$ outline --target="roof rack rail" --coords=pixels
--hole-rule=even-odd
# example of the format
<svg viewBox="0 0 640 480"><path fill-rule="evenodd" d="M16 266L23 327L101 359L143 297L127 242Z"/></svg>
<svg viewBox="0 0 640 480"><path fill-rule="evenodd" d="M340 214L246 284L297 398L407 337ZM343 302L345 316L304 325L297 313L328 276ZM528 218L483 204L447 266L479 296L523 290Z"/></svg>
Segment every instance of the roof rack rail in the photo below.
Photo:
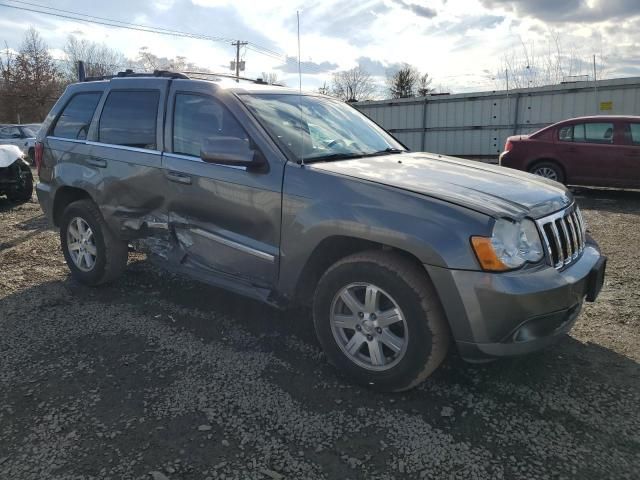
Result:
<svg viewBox="0 0 640 480"><path fill-rule="evenodd" d="M175 79L188 79L189 77L183 73L164 70L156 70L152 73L144 72L135 72L131 69L127 69L124 71L119 72L115 75L89 77L85 77L82 81L87 82L94 81L109 80L115 78L148 77L170 78Z"/></svg>
<svg viewBox="0 0 640 480"><path fill-rule="evenodd" d="M267 83L261 78L237 77L232 74L205 72L189 71L185 71L181 72L189 76L194 75L204 76L209 77L218 77L228 79L239 80L253 83L258 84L267 85ZM274 83L273 86L282 86L284 85Z"/></svg>

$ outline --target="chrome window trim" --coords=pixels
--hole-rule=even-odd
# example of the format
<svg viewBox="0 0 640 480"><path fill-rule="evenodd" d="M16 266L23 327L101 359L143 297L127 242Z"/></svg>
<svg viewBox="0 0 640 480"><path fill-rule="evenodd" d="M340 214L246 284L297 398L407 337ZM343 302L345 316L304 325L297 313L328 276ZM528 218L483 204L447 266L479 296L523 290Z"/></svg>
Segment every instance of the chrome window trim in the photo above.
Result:
<svg viewBox="0 0 640 480"><path fill-rule="evenodd" d="M228 239L226 238L210 232L199 228L193 228L189 230L196 234L237 250L257 257L272 263L275 261L275 256L268 253Z"/></svg>
<svg viewBox="0 0 640 480"><path fill-rule="evenodd" d="M164 152L163 155L167 157L199 163L210 165L214 165L233 169L238 170L246 171L248 169L245 167L234 165L228 165L219 163L211 162L205 162L199 157L181 154L178 154L170 152Z"/></svg>
<svg viewBox="0 0 640 480"><path fill-rule="evenodd" d="M49 139L53 140L64 141L74 143L83 144L87 144L87 140L72 139L68 138L60 137L50 135L45 137L45 139Z"/></svg>
<svg viewBox="0 0 640 480"><path fill-rule="evenodd" d="M115 149L136 152L141 153L157 155L161 155L163 153L160 151L151 149L147 149L136 147L132 147L121 145L105 143L92 141L86 141L86 145L105 147L113 148Z"/></svg>

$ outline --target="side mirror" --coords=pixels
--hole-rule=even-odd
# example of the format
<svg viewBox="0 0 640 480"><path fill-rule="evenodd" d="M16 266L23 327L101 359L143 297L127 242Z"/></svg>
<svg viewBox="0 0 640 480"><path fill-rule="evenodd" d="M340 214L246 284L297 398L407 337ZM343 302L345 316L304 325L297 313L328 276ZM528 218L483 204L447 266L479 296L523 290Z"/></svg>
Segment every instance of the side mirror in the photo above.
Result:
<svg viewBox="0 0 640 480"><path fill-rule="evenodd" d="M265 163L264 159L260 153L252 149L247 141L234 137L215 137L217 138L205 139L201 148L200 157L204 162L226 165L249 167L253 168L263 166Z"/></svg>

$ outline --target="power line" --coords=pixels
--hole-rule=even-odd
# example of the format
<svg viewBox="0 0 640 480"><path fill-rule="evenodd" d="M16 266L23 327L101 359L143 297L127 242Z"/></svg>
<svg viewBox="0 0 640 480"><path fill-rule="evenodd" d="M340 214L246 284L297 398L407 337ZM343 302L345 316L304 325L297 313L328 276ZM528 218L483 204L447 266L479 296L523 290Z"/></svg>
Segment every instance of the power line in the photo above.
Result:
<svg viewBox="0 0 640 480"><path fill-rule="evenodd" d="M232 39L193 33L133 23L85 14L68 10L63 10L34 3L17 0L4 0L21 5L20 6L0 3L0 5L9 8L43 14L66 19L79 21L113 27L166 35L170 36L209 40L219 42L230 42ZM31 7L21 6L27 5Z"/></svg>
<svg viewBox="0 0 640 480"><path fill-rule="evenodd" d="M47 15L60 18L111 27L164 35L169 36L213 41L216 42L232 42L235 40L229 38L199 34L195 33L121 21L119 20L51 7L37 3L20 0L4 0L15 4L0 3L0 7L3 7ZM289 58L295 58L278 52L253 42L246 42L245 48L259 54L281 61L286 64ZM314 74L323 73L319 67L309 65L302 61L302 72L309 74Z"/></svg>

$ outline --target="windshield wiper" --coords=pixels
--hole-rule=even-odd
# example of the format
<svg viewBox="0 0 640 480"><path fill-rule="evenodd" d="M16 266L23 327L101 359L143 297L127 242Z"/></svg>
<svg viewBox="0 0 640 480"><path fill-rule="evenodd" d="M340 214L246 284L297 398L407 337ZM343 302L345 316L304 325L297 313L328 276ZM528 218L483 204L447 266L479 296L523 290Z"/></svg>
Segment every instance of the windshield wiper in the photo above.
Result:
<svg viewBox="0 0 640 480"><path fill-rule="evenodd" d="M362 158L384 155L389 154L394 154L403 153L406 151L404 150L389 147L383 150L373 152L347 153L336 153L313 157L305 159L305 163L312 163L318 161L329 161Z"/></svg>

